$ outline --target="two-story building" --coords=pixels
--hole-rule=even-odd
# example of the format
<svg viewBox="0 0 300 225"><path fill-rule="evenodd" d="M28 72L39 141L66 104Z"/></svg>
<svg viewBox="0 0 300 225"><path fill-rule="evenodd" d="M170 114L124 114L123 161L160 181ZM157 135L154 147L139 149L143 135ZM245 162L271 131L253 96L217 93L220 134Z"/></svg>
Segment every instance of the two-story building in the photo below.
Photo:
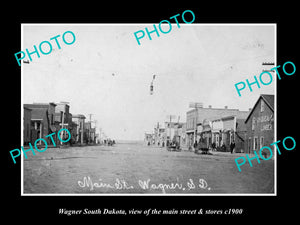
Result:
<svg viewBox="0 0 300 225"><path fill-rule="evenodd" d="M208 141L205 142L210 143L212 139L211 127L212 125L210 121L216 118L220 118L228 116L233 116L237 115L241 112L237 109L230 109L226 106L223 108L213 108L210 104L208 108L200 107L193 109L188 111L186 116L187 120L186 123L187 145L192 147L194 143L197 139L197 143L198 142L202 133L205 132L205 136L207 140ZM203 125L203 121L208 124ZM198 129L202 129L201 133ZM204 132L203 130L204 126L205 128Z"/></svg>
<svg viewBox="0 0 300 225"><path fill-rule="evenodd" d="M230 145L233 141L235 144L235 152L244 152L245 150L246 130L245 121L249 113L248 111L239 111L236 115L228 116L216 119L212 121L213 125L213 134L212 143L216 143L215 144L217 148L222 146L225 147L225 151L230 151Z"/></svg>
<svg viewBox="0 0 300 225"><path fill-rule="evenodd" d="M84 141L87 143L91 143L92 141L92 129L91 122L89 121L87 122L85 122L84 125Z"/></svg>
<svg viewBox="0 0 300 225"><path fill-rule="evenodd" d="M84 115L80 114L75 114L73 115L72 116L72 122L76 124L76 137L74 137L75 141L75 143L78 143L83 144L84 142L84 128L85 130L84 126L86 117Z"/></svg>
<svg viewBox="0 0 300 225"><path fill-rule="evenodd" d="M257 151L264 146L268 146L275 141L274 138L274 95L268 95L262 94L258 99L255 104L245 121L247 133L246 137L247 139L246 143L245 148L246 153L254 153L254 151ZM265 152L268 158L271 152L266 151ZM273 156L274 154L274 148L273 150Z"/></svg>
<svg viewBox="0 0 300 225"><path fill-rule="evenodd" d="M42 138L46 140L48 144L52 144L52 143L51 139L44 137L47 136L47 135L56 131L54 124L55 124L55 115L54 117L56 104L52 103L42 103L24 104L24 108L25 107L31 110L31 142L35 142L36 139ZM41 140L36 144L42 144ZM57 141L57 139L54 140Z"/></svg>

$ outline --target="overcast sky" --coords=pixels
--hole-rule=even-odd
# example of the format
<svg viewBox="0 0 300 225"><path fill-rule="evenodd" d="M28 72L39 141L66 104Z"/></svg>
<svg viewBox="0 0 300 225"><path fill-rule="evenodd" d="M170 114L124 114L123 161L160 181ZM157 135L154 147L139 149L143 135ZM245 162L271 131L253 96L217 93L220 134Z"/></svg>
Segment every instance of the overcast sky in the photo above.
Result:
<svg viewBox="0 0 300 225"><path fill-rule="evenodd" d="M260 94L275 94L275 83L265 86L261 85L260 89L253 87L253 93L246 88L239 97L233 84L247 79L254 81L253 75L259 75L263 69L268 69L272 67L262 66L262 62L274 62L275 30L274 25L219 25L181 24L179 29L175 22L170 33L166 34L161 33L159 38L154 32L150 41L147 36L140 40L141 45L137 44L134 33L145 28L152 29L153 24L115 25L110 24L86 25L82 24L61 25L23 24L23 37L22 50L33 51L33 45L39 46L42 41L49 41L52 36L61 35L66 31L72 31L76 36L75 44L67 45L58 37L61 49L56 48L55 40L51 41L54 50L48 55L32 56L33 61L22 66L23 103L69 101L70 105L70 113L75 114L93 114L92 119L98 120L98 126L111 138L129 140L143 139L145 132L151 131L157 122L163 123L169 114L180 116L180 121L185 123L189 102L202 102L205 108L209 105L218 108L228 107L246 110L253 106ZM154 93L150 96L150 86L154 73L156 77L154 83Z"/></svg>

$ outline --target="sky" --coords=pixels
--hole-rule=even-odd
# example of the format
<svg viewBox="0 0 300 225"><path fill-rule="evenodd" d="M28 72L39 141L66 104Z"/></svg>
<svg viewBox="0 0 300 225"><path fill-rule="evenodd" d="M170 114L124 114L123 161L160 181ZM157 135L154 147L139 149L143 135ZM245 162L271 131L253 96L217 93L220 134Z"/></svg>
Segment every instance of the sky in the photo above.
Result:
<svg viewBox="0 0 300 225"><path fill-rule="evenodd" d="M263 69L269 69L273 66L262 66L262 62L275 62L275 25L211 24L181 24L179 29L176 24L172 24L172 30L167 34L160 33L159 38L155 33L151 33L152 41L146 36L140 40L141 46L137 42L133 34L139 30L152 29L154 24L22 24L22 51L28 48L29 52L33 51L33 45L39 46L42 41L50 41L53 49L51 53L47 55L40 54L40 59L34 54L29 64L22 64L22 103L68 101L70 105L70 113L75 114L83 114L89 119L88 114L92 114L92 120L97 120L97 125L109 138L125 140L143 140L145 132L151 132L157 123L163 124L167 119L168 114L176 116L176 121L185 122L190 102L202 102L204 107L222 108L226 106L245 111L254 105L260 94L275 94L275 78L271 84L266 86L262 85L260 89L253 85L253 93L247 88L241 92L242 96L239 97L234 85L247 79L254 82L254 75L259 76ZM73 44L67 45L62 41L61 37L65 31L72 31L75 35L76 39ZM49 40L56 35L61 35L58 39L61 49L57 47L54 40ZM153 95L150 95L150 85L154 74L155 75ZM66 40L71 41L70 37L66 35ZM48 46L44 45L45 52ZM167 26L162 30L168 30Z"/></svg>

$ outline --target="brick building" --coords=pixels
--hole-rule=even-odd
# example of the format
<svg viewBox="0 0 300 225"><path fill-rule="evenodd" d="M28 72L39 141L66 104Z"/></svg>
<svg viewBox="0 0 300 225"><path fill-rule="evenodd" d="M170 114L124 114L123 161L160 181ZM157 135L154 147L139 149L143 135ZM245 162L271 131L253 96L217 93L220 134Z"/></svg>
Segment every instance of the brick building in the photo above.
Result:
<svg viewBox="0 0 300 225"><path fill-rule="evenodd" d="M253 153L253 151L257 151L264 146L270 146L270 144L274 142L274 95L264 95L264 94L259 97L251 111L245 121L247 132L246 136L247 140L245 143L245 149L246 153ZM269 158L270 152L266 150L267 157Z"/></svg>
<svg viewBox="0 0 300 225"><path fill-rule="evenodd" d="M54 117L56 104L52 103L34 103L32 104L24 104L24 108L25 107L31 110L31 130L30 128L31 136L31 143L34 143L36 139L42 138L46 140L48 144L52 144L52 142L50 138L46 138L47 135L56 131L56 130L54 126ZM40 141L39 140L38 144L42 144L44 142ZM56 138L55 141L57 141Z"/></svg>

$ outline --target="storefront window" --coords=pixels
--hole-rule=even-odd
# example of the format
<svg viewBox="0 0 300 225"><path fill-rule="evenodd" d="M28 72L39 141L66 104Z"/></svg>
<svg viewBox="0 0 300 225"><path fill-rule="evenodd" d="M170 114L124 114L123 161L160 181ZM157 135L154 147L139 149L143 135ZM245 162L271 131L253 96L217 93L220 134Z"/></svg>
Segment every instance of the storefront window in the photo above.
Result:
<svg viewBox="0 0 300 225"><path fill-rule="evenodd" d="M252 122L252 130L256 129L255 128L256 119L257 118L253 117Z"/></svg>
<svg viewBox="0 0 300 225"><path fill-rule="evenodd" d="M260 138L260 150L264 145L264 137L262 135Z"/></svg>
<svg viewBox="0 0 300 225"><path fill-rule="evenodd" d="M219 147L219 135L217 133L216 138L216 147Z"/></svg>
<svg viewBox="0 0 300 225"><path fill-rule="evenodd" d="M253 148L253 150L257 150L258 146L258 137L254 137Z"/></svg>
<svg viewBox="0 0 300 225"><path fill-rule="evenodd" d="M265 108L265 103L262 99L261 102L261 110L259 111L263 112Z"/></svg>
<svg viewBox="0 0 300 225"><path fill-rule="evenodd" d="M251 137L249 137L248 142L248 151L250 154L251 150L251 146L252 142Z"/></svg>

